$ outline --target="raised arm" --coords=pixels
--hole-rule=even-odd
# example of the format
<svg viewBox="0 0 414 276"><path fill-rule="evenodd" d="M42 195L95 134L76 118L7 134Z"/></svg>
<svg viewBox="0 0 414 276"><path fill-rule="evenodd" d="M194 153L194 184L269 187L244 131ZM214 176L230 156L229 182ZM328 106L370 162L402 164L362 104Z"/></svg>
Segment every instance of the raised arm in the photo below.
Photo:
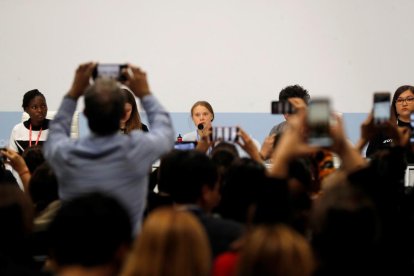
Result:
<svg viewBox="0 0 414 276"><path fill-rule="evenodd" d="M174 130L172 125L172 121L169 114L166 110L152 94L150 91L146 73L137 67L129 64L127 68L123 72L127 78L126 84L131 90L140 100L146 112L151 129L150 133L145 133L142 139L145 140L145 147L147 153L158 158L160 154L162 154L172 149L174 142Z"/></svg>
<svg viewBox="0 0 414 276"><path fill-rule="evenodd" d="M49 159L53 157L56 150L60 145L70 139L70 128L73 115L76 109L77 101L80 96L82 96L89 84L90 79L96 63L89 62L91 63L86 63L79 66L76 71L74 80L71 88L64 98L54 118L50 123L48 138L44 145L44 153L46 158Z"/></svg>

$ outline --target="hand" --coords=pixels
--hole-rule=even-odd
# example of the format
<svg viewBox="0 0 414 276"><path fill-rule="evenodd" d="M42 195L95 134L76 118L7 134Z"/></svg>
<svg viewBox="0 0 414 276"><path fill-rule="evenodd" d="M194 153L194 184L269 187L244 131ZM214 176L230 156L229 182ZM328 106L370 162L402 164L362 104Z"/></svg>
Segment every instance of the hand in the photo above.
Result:
<svg viewBox="0 0 414 276"><path fill-rule="evenodd" d="M307 106L305 101L301 98L295 97L291 98L288 99L288 100L292 105L296 111L302 110L306 110Z"/></svg>
<svg viewBox="0 0 414 276"><path fill-rule="evenodd" d="M401 146L403 147L407 145L409 141L411 133L411 130L407 127L400 127L395 124L391 122L385 122L382 127L385 133L388 137L392 139L393 143L392 141L393 146Z"/></svg>
<svg viewBox="0 0 414 276"><path fill-rule="evenodd" d="M15 171L20 175L20 174L25 172L29 170L28 169L24 159L16 152L12 150L8 149L2 149L1 152L5 157L7 157L6 163L10 164Z"/></svg>
<svg viewBox="0 0 414 276"><path fill-rule="evenodd" d="M147 80L147 77L145 72L141 71L141 69L132 65L128 64L127 68L123 70L123 74L125 74L127 78L127 80L126 85L132 90L136 97L140 98L140 99L147 95L151 94Z"/></svg>
<svg viewBox="0 0 414 276"><path fill-rule="evenodd" d="M301 98L295 97L288 99L289 103L293 106L293 111L294 109L296 113L301 112L302 112L306 111L307 107L307 105L305 101ZM285 119L288 120L292 115L290 114L284 114Z"/></svg>
<svg viewBox="0 0 414 276"><path fill-rule="evenodd" d="M210 138L211 136L212 129L211 127L208 129L205 128L201 133L201 135L199 134L200 139L197 144L196 149L196 150L201 152L206 153L211 146L212 146L212 142Z"/></svg>
<svg viewBox="0 0 414 276"><path fill-rule="evenodd" d="M360 155L360 151L353 147L347 139L344 131L343 122L342 118L336 114L336 124L331 126L331 136L333 140L332 151L336 152L339 156L341 160L341 169L346 172L349 173L359 169L367 164L367 161Z"/></svg>
<svg viewBox="0 0 414 276"><path fill-rule="evenodd" d="M343 123L343 120L341 116L337 114L332 115L335 119L335 123L330 125L330 135L333 141L333 143L331 147L331 150L339 154L344 150L346 149L349 143L345 134Z"/></svg>
<svg viewBox="0 0 414 276"><path fill-rule="evenodd" d="M275 142L276 134L272 134L272 135L266 137L264 141L260 150L260 156L265 160L269 159L273 151L274 144Z"/></svg>
<svg viewBox="0 0 414 276"><path fill-rule="evenodd" d="M314 153L321 149L317 147L312 147L307 144L303 134L304 132L304 127L306 124L306 110L299 110L295 115L291 115L286 127L272 155L272 163L273 165L269 172L270 176L274 177L285 178L288 176L289 163L296 158L309 155Z"/></svg>
<svg viewBox="0 0 414 276"><path fill-rule="evenodd" d="M238 134L239 138L241 138L241 142L240 139L237 141L237 145L238 144L249 154L252 159L259 162L263 162L262 157L261 159L259 151L251 138L242 128L238 127L239 129Z"/></svg>
<svg viewBox="0 0 414 276"><path fill-rule="evenodd" d="M372 140L378 132L378 128L376 127L374 123L372 111L361 125L361 139L368 141Z"/></svg>
<svg viewBox="0 0 414 276"><path fill-rule="evenodd" d="M90 62L89 63L85 63L80 65L77 69L75 73L75 77L71 88L69 92L68 91L68 96L77 99L84 94L86 88L90 85L90 81L93 71L96 67L96 63Z"/></svg>

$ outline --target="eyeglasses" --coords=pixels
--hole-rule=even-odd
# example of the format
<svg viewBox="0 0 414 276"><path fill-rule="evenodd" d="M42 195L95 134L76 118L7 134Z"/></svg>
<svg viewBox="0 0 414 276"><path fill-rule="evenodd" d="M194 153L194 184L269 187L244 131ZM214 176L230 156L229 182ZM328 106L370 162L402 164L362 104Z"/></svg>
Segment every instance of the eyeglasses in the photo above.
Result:
<svg viewBox="0 0 414 276"><path fill-rule="evenodd" d="M399 104L403 104L404 100L407 104L409 103L413 103L414 101L414 97L408 97L406 98L399 98L395 101Z"/></svg>

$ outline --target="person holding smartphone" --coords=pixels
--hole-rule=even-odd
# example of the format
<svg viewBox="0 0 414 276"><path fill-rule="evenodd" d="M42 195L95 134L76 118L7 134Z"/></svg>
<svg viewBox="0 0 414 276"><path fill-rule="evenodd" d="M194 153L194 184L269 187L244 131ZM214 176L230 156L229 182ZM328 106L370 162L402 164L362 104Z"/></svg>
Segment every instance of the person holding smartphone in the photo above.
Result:
<svg viewBox="0 0 414 276"><path fill-rule="evenodd" d="M410 120L410 116L414 111L414 86L407 85L403 85L398 88L395 92L392 99L391 106L390 122L391 126L387 127L386 123L383 128L378 128L378 125L374 125L374 118L371 118L372 122L368 122L366 125L367 128L370 124L374 129L375 136L371 137L361 137L362 140L370 140L366 152L366 158L371 156L380 150L386 149L391 147L393 143L393 140L388 130L388 128L396 124L400 128L405 127L412 130ZM370 132L372 136L372 131Z"/></svg>
<svg viewBox="0 0 414 276"><path fill-rule="evenodd" d="M216 142L214 138L215 137L212 123L215 117L214 111L210 103L206 101L197 101L192 107L190 112L192 120L197 130L184 134L182 138L182 142L191 141L203 141L210 140L210 136L214 141L207 141L207 143L198 143L197 148L200 149L206 149L207 154L210 154L211 150L211 146L207 147L212 142ZM260 148L260 142L249 136L239 127L223 127L226 128L225 135L220 136L221 141L231 142L234 143L239 153L240 157L253 157L249 149L252 148L251 144L259 150ZM240 136L242 141L238 141ZM231 141L228 140L232 137Z"/></svg>

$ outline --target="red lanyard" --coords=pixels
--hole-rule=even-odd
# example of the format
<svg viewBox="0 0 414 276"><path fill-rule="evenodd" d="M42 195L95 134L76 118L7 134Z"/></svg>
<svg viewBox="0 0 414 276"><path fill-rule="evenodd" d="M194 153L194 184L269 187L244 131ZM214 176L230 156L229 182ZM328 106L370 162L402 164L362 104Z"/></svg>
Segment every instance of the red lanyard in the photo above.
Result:
<svg viewBox="0 0 414 276"><path fill-rule="evenodd" d="M29 134L29 147L32 147L32 126L30 123ZM42 132L42 128L41 128L37 137L37 139L35 143L35 146L38 145L39 140Z"/></svg>

